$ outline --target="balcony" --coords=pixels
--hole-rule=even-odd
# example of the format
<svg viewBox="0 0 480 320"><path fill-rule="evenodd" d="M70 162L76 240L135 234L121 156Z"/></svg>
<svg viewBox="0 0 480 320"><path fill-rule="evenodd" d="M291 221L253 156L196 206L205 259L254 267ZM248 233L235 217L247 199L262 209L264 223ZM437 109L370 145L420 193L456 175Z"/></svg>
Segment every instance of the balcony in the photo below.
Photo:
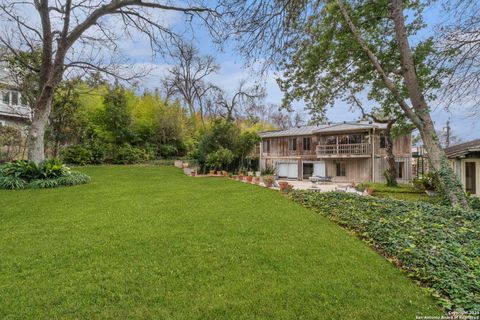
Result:
<svg viewBox="0 0 480 320"><path fill-rule="evenodd" d="M14 106L6 104L0 101L0 115L2 115L12 117L28 119L30 117L31 111L29 107L28 106L20 105L14 105Z"/></svg>
<svg viewBox="0 0 480 320"><path fill-rule="evenodd" d="M353 157L367 157L371 156L372 152L371 143L359 143L357 144L343 144L321 145L317 145L316 152L317 156L327 158L331 158L338 157L342 158Z"/></svg>

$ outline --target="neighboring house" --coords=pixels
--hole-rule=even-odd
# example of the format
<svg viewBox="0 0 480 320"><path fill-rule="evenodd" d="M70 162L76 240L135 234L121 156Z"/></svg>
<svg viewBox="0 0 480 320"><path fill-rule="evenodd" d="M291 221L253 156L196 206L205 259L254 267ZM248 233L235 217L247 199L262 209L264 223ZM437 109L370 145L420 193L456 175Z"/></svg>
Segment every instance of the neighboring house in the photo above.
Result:
<svg viewBox="0 0 480 320"><path fill-rule="evenodd" d="M302 180L314 176L331 177L333 182L358 182L369 181L380 182L385 180L384 173L387 168L387 163L385 159L385 139L382 134L386 128L385 124L357 121L359 122L349 122L299 127L281 131L274 131L259 133L262 140L260 148L260 171L269 168L274 169L277 177ZM405 135L394 138L393 147L397 165L398 178L399 182L409 182L411 178L411 135Z"/></svg>
<svg viewBox="0 0 480 320"><path fill-rule="evenodd" d="M453 167L455 172L464 186L466 192L475 195L480 195L480 139L470 141L446 148L445 147L445 152Z"/></svg>
<svg viewBox="0 0 480 320"><path fill-rule="evenodd" d="M24 129L28 123L30 118L30 109L27 104L26 99L23 97L21 92L15 86L10 78L6 69L0 64L0 126L13 126L22 129Z"/></svg>

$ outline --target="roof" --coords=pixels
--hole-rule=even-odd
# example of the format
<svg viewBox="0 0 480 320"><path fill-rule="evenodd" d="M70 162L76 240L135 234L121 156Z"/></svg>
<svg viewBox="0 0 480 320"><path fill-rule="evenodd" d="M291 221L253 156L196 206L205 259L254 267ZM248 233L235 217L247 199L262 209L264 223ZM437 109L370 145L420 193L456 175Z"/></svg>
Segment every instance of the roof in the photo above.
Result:
<svg viewBox="0 0 480 320"><path fill-rule="evenodd" d="M461 158L471 152L480 152L480 139L476 139L468 142L463 143L453 146L446 148L445 147L445 152L448 158Z"/></svg>
<svg viewBox="0 0 480 320"><path fill-rule="evenodd" d="M314 126L308 126L296 127L285 130L280 130L264 132L259 133L260 137L264 138L277 137L295 136L310 135L317 133L332 133L350 131L366 130L374 128L379 129L385 129L387 125L380 123L374 123L366 121L356 121L354 122L348 122L334 123L322 124Z"/></svg>

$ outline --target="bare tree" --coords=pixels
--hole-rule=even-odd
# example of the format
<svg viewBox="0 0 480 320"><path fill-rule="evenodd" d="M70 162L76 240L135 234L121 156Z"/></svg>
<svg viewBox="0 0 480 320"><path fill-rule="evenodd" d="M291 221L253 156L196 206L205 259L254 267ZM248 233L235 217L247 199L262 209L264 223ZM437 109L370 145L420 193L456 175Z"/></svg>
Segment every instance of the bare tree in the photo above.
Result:
<svg viewBox="0 0 480 320"><path fill-rule="evenodd" d="M284 130L293 127L291 126L301 125L303 124L298 117L295 117L293 120L291 113L281 109L279 105L268 103L266 104L258 104L254 107L250 108L245 115L247 119L254 123L260 123L272 125L276 128ZM296 115L299 116L298 112Z"/></svg>
<svg viewBox="0 0 480 320"><path fill-rule="evenodd" d="M293 126L297 127L301 127L301 126L305 125L305 121L301 113L297 112L296 112L294 117L293 120Z"/></svg>
<svg viewBox="0 0 480 320"><path fill-rule="evenodd" d="M24 1L0 0L0 19L2 23L2 30L0 34L0 44L4 45L23 67L37 75L37 91L31 105L33 111L32 122L29 132L28 159L37 162L44 160L44 138L46 125L52 108L52 100L55 90L62 79L69 72L76 70L100 71L116 77L129 78L120 67L124 61L120 53L120 43L123 39L136 37L140 34L148 39L153 50L159 53L169 40L178 39L179 35L165 23L166 13L171 12L183 14L189 22L194 17L198 17L213 32L220 13L202 4L188 3L183 6L172 5L170 1L142 0L110 0L88 1L74 0L56 1L42 0ZM39 65L34 65L22 55L23 51L32 53L36 51L40 52Z"/></svg>
<svg viewBox="0 0 480 320"><path fill-rule="evenodd" d="M176 64L168 70L169 74L162 79L162 83L168 96L176 96L181 98L188 107L193 120L198 112L202 120L202 124L205 126L204 119L206 99L210 91L215 90L215 86L207 81L208 76L216 73L220 67L213 56L208 55L200 56L198 49L191 44L183 41L176 41L175 48L171 55Z"/></svg>
<svg viewBox="0 0 480 320"><path fill-rule="evenodd" d="M388 168L385 173L385 177L388 185L394 187L398 185L396 178L397 176L397 172L395 160L395 156L393 150L393 136L392 131L393 127L399 120L403 118L401 115L389 116L384 115L375 113L383 113L378 110L374 110L371 112L367 112L358 98L352 95L351 98L360 110L363 118L370 119L378 123L386 124L386 127L383 133L383 136L385 140L385 145L386 159L388 166Z"/></svg>
<svg viewBox="0 0 480 320"><path fill-rule="evenodd" d="M219 114L223 117L230 121L243 116L249 113L249 111L254 109L262 102L266 95L264 86L258 84L248 85L246 80L242 79L239 83L235 93L229 98L227 93L222 90L218 91L217 101L215 102L221 107Z"/></svg>
<svg viewBox="0 0 480 320"><path fill-rule="evenodd" d="M450 120L448 120L442 130L438 130L437 133L438 136L442 145L442 146L447 147L458 144L462 142L462 139L454 134L450 125Z"/></svg>
<svg viewBox="0 0 480 320"><path fill-rule="evenodd" d="M452 71L450 75L445 82L443 87L442 98L448 108L454 105L460 105L469 107L474 115L480 115L480 109L478 108L480 101L480 2L473 0L447 0L445 13L448 18L438 29L436 42L441 52L441 63Z"/></svg>

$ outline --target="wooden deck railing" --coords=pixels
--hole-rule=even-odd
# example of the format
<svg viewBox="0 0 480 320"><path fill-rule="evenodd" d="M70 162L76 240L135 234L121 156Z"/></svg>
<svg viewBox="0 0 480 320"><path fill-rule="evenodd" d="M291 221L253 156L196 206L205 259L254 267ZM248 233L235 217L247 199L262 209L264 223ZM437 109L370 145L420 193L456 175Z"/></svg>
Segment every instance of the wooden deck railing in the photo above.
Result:
<svg viewBox="0 0 480 320"><path fill-rule="evenodd" d="M322 156L342 156L359 155L357 156L366 155L371 155L371 144L367 143L361 143L357 144L346 144L324 145L317 145L316 149L317 155Z"/></svg>

